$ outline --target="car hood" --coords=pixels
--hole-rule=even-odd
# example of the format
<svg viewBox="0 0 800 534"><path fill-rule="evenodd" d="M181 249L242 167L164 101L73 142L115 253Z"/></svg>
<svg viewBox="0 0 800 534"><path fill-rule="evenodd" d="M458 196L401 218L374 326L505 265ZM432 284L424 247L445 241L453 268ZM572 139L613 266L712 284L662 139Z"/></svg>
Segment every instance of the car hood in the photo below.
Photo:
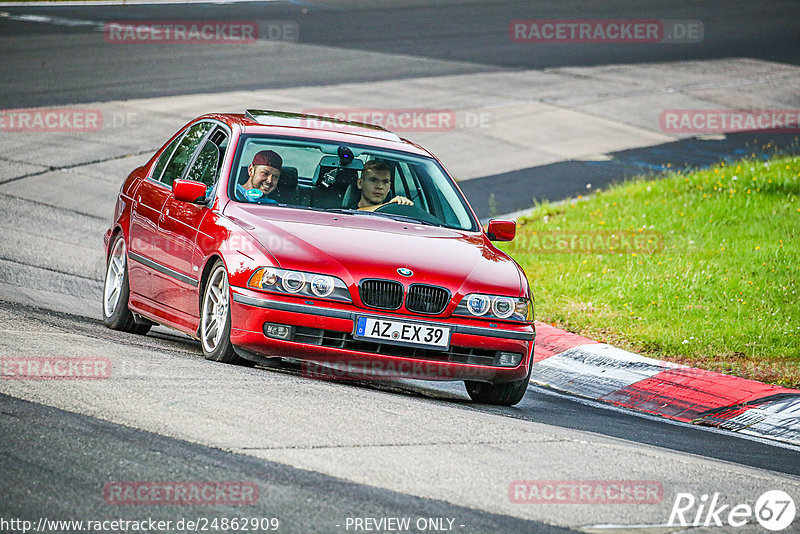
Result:
<svg viewBox="0 0 800 534"><path fill-rule="evenodd" d="M282 268L331 274L340 277L349 285L366 278L392 279L406 283L425 283L443 286L455 294L465 294L476 291L517 296L522 294L521 271L514 261L492 245L483 234L398 221L372 214L353 214L293 209L277 207L238 205L225 213L259 242L277 261ZM407 278L397 273L400 267L409 269L414 273Z"/></svg>

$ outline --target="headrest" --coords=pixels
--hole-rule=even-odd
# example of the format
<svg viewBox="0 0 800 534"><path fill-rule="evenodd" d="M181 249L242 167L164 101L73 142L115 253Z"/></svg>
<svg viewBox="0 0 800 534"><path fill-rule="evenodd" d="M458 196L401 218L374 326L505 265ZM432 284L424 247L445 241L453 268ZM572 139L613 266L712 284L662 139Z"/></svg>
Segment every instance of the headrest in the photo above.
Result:
<svg viewBox="0 0 800 534"><path fill-rule="evenodd" d="M298 182L298 170L296 167L284 166L281 169L280 179L279 179L277 188L280 190L292 190L296 189Z"/></svg>
<svg viewBox="0 0 800 534"><path fill-rule="evenodd" d="M361 196L360 191L355 184L349 184L345 192L344 196L342 200L342 208L347 209L357 209L359 200Z"/></svg>

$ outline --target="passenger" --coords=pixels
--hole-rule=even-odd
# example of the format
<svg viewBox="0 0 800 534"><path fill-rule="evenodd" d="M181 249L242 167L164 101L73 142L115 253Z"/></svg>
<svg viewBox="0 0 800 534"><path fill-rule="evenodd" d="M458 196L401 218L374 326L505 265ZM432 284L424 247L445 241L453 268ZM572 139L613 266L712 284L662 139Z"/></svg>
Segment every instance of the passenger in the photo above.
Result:
<svg viewBox="0 0 800 534"><path fill-rule="evenodd" d="M390 192L391 184L391 168L389 164L380 160L371 160L365 164L360 177L357 180L356 184L361 193L361 197L357 206L357 210L368 211L374 211L378 208L387 204L395 203L402 205L413 205L412 201L406 197L402 196L396 196L387 202L384 201Z"/></svg>
<svg viewBox="0 0 800 534"><path fill-rule="evenodd" d="M248 180L243 184L237 184L236 189L238 199L250 202L264 204L276 204L277 201L267 196L274 191L277 187L280 176L282 164L282 158L275 152L271 150L265 150L257 153L248 168Z"/></svg>

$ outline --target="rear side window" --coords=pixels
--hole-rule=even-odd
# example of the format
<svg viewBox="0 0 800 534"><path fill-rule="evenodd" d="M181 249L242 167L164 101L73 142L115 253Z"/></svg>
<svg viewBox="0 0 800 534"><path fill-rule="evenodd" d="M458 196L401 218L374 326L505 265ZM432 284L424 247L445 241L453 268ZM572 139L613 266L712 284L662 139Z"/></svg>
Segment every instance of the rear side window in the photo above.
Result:
<svg viewBox="0 0 800 534"><path fill-rule="evenodd" d="M174 152L166 166L160 181L171 188L173 181L181 177L194 152L209 130L212 128L213 124L208 122L201 122L191 127L183 137Z"/></svg>

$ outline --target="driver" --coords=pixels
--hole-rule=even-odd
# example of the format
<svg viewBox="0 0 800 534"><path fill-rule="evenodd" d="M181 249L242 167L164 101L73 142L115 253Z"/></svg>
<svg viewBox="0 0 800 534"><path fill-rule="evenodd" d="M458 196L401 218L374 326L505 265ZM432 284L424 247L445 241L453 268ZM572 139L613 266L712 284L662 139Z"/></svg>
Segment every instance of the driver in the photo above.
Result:
<svg viewBox="0 0 800 534"><path fill-rule="evenodd" d="M276 204L277 201L266 196L274 191L277 187L280 176L282 164L282 158L275 152L271 150L263 150L256 154L248 168L248 180L243 184L237 184L236 189L237 197L245 201L263 204Z"/></svg>
<svg viewBox="0 0 800 534"><path fill-rule="evenodd" d="M368 211L374 211L384 205L394 203L405 205L414 205L411 200L403 196L396 196L387 202L385 200L390 192L391 176L391 167L387 162L379 160L371 160L365 164L360 177L358 179L356 184L361 193L361 197L357 206L357 210Z"/></svg>

